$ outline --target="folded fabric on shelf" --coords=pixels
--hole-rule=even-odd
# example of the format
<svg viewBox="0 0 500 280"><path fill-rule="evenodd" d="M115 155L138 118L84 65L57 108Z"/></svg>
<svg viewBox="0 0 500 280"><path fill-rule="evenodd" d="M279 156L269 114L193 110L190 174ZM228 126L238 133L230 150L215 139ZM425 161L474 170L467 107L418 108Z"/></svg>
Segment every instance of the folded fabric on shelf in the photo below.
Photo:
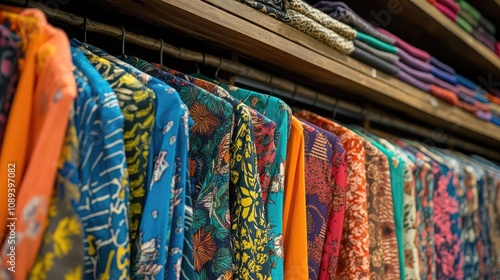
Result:
<svg viewBox="0 0 500 280"><path fill-rule="evenodd" d="M493 95L489 94L487 95L486 96L490 102L492 102L496 104L500 105L500 97L497 97Z"/></svg>
<svg viewBox="0 0 500 280"><path fill-rule="evenodd" d="M494 24L490 21L484 17L482 15L481 18L479 20L479 25L485 28L487 32L489 32L491 34L496 34L496 28Z"/></svg>
<svg viewBox="0 0 500 280"><path fill-rule="evenodd" d="M472 35L484 45L486 46L493 51L495 51L495 41L493 41L486 35L482 33L476 29L475 28L472 32Z"/></svg>
<svg viewBox="0 0 500 280"><path fill-rule="evenodd" d="M490 111L490 109L489 105L479 102L477 102L476 105L478 109L488 112Z"/></svg>
<svg viewBox="0 0 500 280"><path fill-rule="evenodd" d="M393 64L399 61L399 57L395 54L383 51L375 48L365 43L360 41L357 39L355 39L354 42L355 47L358 48L362 49L367 52L380 58L388 62L389 63Z"/></svg>
<svg viewBox="0 0 500 280"><path fill-rule="evenodd" d="M430 85L430 90L431 94L438 98L443 100L453 105L457 105L459 102L457 95L453 92L440 87L435 85Z"/></svg>
<svg viewBox="0 0 500 280"><path fill-rule="evenodd" d="M498 126L500 126L500 117L494 116L492 116L490 122Z"/></svg>
<svg viewBox="0 0 500 280"><path fill-rule="evenodd" d="M475 112L475 116L479 119L486 120L484 121L489 121L491 120L493 116L491 112L482 111L480 109Z"/></svg>
<svg viewBox="0 0 500 280"><path fill-rule="evenodd" d="M457 25L463 29L465 31L469 33L472 33L474 29L474 28L464 17L460 16L458 16L456 20Z"/></svg>
<svg viewBox="0 0 500 280"><path fill-rule="evenodd" d="M396 41L395 45L410 54L414 57L423 61L428 62L430 59L430 54L422 50L411 45L405 41L401 39L395 35L384 29L380 28L378 28L379 31L388 36L392 38Z"/></svg>
<svg viewBox="0 0 500 280"><path fill-rule="evenodd" d="M456 106L468 112L473 113L477 112L477 107L474 105L468 104L470 103L464 102L459 100Z"/></svg>
<svg viewBox="0 0 500 280"><path fill-rule="evenodd" d="M442 4L438 2L437 2L434 4L437 9L443 14L449 18L453 21L455 22L458 16L458 14L453 12L453 11L448 8L447 6Z"/></svg>
<svg viewBox="0 0 500 280"><path fill-rule="evenodd" d="M441 70L436 67L432 67L431 71L432 75L433 75L451 84L456 85L458 82L456 76L452 74L446 73L446 72Z"/></svg>
<svg viewBox="0 0 500 280"><path fill-rule="evenodd" d="M464 102L472 105L476 105L477 101L474 97L472 97L460 91L459 91L457 92L456 92L459 99L460 100Z"/></svg>
<svg viewBox="0 0 500 280"><path fill-rule="evenodd" d="M457 79L458 83L472 90L474 90L478 87L477 86L475 83L468 79L458 74L456 74Z"/></svg>
<svg viewBox="0 0 500 280"><path fill-rule="evenodd" d="M359 48L357 48L349 55L352 57L358 60L379 70L387 74L391 75L395 75L399 72L399 68L394 65L387 62L386 61Z"/></svg>
<svg viewBox="0 0 500 280"><path fill-rule="evenodd" d="M446 89L455 93L459 91L458 90L457 87L435 76L432 84L433 84Z"/></svg>
<svg viewBox="0 0 500 280"><path fill-rule="evenodd" d="M321 1L312 6L326 13L330 16L338 20L351 26L357 30L363 32L384 42L391 45L395 45L395 40L383 34L377 30L370 24L348 7L345 3L341 2L325 1Z"/></svg>
<svg viewBox="0 0 500 280"><path fill-rule="evenodd" d="M495 47L495 51L498 57L499 56L500 58L500 42L496 42Z"/></svg>
<svg viewBox="0 0 500 280"><path fill-rule="evenodd" d="M431 56L430 61L431 65L432 65L438 68L451 74L455 74L456 73L454 69L451 67L442 62L435 58L436 57Z"/></svg>
<svg viewBox="0 0 500 280"><path fill-rule="evenodd" d="M425 92L431 92L430 87L431 89L431 85L425 83L415 78L404 71L402 70L400 70L395 76L399 79Z"/></svg>
<svg viewBox="0 0 500 280"><path fill-rule="evenodd" d="M346 24L335 19L329 16L323 12L311 6L305 2L301 0L286 0L286 10L293 10L306 16L310 18L325 27L328 28L342 36L350 40L356 38L357 33L355 29L352 28Z"/></svg>
<svg viewBox="0 0 500 280"><path fill-rule="evenodd" d="M430 73L432 69L432 66L428 63L416 58L409 54L407 52L400 48L397 53L403 63L409 66L414 69L421 71Z"/></svg>
<svg viewBox="0 0 500 280"><path fill-rule="evenodd" d="M475 99L480 102L485 104L489 103L488 97L487 99L484 95L483 95L479 93L476 92Z"/></svg>
<svg viewBox="0 0 500 280"><path fill-rule="evenodd" d="M338 51L344 54L349 54L353 52L355 48L353 42L340 35L332 30L327 28L308 17L304 15L293 10L287 10L290 20L289 24L293 27L316 39L321 42L326 44Z"/></svg>
<svg viewBox="0 0 500 280"><path fill-rule="evenodd" d="M454 13L457 14L460 10L460 5L452 0L437 0L437 3L439 3L445 6Z"/></svg>
<svg viewBox="0 0 500 280"><path fill-rule="evenodd" d="M460 84L456 85L456 87L458 90L459 91L465 94L466 94L471 97L475 98L476 96L476 95L475 91L472 90Z"/></svg>
<svg viewBox="0 0 500 280"><path fill-rule="evenodd" d="M414 69L405 64L400 61L398 61L394 64L411 76L423 82L428 84L432 84L434 80L434 76L432 74Z"/></svg>
<svg viewBox="0 0 500 280"><path fill-rule="evenodd" d="M391 53L397 53L398 49L394 46L383 42L373 37L368 35L361 32L358 32L356 40L357 39L379 50Z"/></svg>
<svg viewBox="0 0 500 280"><path fill-rule="evenodd" d="M283 22L289 22L290 20L285 10L284 4L284 0L236 0L266 14Z"/></svg>

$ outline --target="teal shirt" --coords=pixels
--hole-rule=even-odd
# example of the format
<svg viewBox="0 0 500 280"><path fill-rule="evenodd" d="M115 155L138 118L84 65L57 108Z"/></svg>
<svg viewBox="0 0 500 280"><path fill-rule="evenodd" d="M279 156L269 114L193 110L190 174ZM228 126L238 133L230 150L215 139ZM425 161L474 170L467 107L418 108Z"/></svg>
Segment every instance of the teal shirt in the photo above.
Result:
<svg viewBox="0 0 500 280"><path fill-rule="evenodd" d="M352 129L358 134L370 142L385 155L387 156L389 162L390 172L391 186L393 201L394 215L398 248L398 252L400 268L400 279L405 279L404 233L403 223L404 207L404 160L372 138L364 134L356 129Z"/></svg>

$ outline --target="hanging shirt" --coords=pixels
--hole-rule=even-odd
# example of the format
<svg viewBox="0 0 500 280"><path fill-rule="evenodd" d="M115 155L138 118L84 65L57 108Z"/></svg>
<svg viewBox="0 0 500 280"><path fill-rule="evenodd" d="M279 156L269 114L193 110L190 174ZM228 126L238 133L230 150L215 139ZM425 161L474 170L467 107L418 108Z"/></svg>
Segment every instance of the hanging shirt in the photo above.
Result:
<svg viewBox="0 0 500 280"><path fill-rule="evenodd" d="M231 235L233 248L233 261L236 268L234 279L270 279L270 267L268 251L267 226L264 214L264 207L260 182L258 177L257 162L258 153L256 147L260 142L256 141L257 135L264 138L263 133L268 134L267 146L274 146L273 137L275 124L270 121L268 127L263 126L262 121L257 121L253 118L263 119L264 117L232 97L222 88L216 85L197 78L191 77L170 69L169 73L185 79L224 99L234 107L235 123L233 133L230 162L230 189L232 229Z"/></svg>
<svg viewBox="0 0 500 280"><path fill-rule="evenodd" d="M184 116L187 112L187 108L182 103L176 91L162 81L145 73L93 46L80 43L72 38L72 42L89 51L112 62L119 67L131 74L146 86L153 90L156 95L156 108L155 125L153 130L148 167L148 176L146 186L144 212L151 214L142 216L139 231L141 242L136 244L149 243L149 247L132 246L131 257L152 254L159 256L148 264L155 265L156 279L163 279L164 275L169 275L171 279L176 279L180 272L185 237L192 240L192 236L184 236L185 218L192 219L192 208L185 205L191 197L186 197L187 151L188 132L186 128L189 117ZM148 271L141 270L140 265L132 268L134 277L143 277ZM169 252L157 248L169 247ZM170 261L166 263L168 254Z"/></svg>
<svg viewBox="0 0 500 280"><path fill-rule="evenodd" d="M345 277L351 279L370 279L369 231L368 225L366 171L365 167L366 163L366 155L362 139L350 130L324 118L310 112L304 111L300 111L297 116L337 135L341 141L343 146L347 153L349 170L347 182L347 202L338 263L335 275L340 278Z"/></svg>
<svg viewBox="0 0 500 280"><path fill-rule="evenodd" d="M83 225L84 250L85 256L83 271L84 279L94 279L106 275L119 279L125 279L129 277L128 271L130 263L129 224L123 221L129 221L129 187L124 138L124 116L120 108L118 98L109 85L90 63L83 53L72 47L72 56L73 62L76 67L75 74L79 83L79 95L75 103L75 116L81 162L79 166L82 177L82 184L80 188L81 198L77 205L77 210Z"/></svg>
<svg viewBox="0 0 500 280"><path fill-rule="evenodd" d="M81 50L85 55L89 61L102 76L111 86L116 93L122 113L125 118L124 131L125 150L127 162L130 184L130 204L129 208L130 230L130 243L136 246L142 246L147 247L151 245L148 240L143 240L142 236L138 235L139 224L142 217L146 190L146 186L147 166L150 148L152 131L154 126L155 102L156 97L154 91L146 87L130 74L104 58L95 55L89 51ZM144 254L144 258L131 258L131 268L142 267L141 270L148 269L147 273L158 274L158 268L153 269L150 263L155 262L158 256L152 257L147 257ZM137 236L141 241L136 241ZM72 45L77 45L73 41Z"/></svg>
<svg viewBox="0 0 500 280"><path fill-rule="evenodd" d="M339 175L337 167L341 162L343 155L345 160L345 155L337 137L330 133L303 121L305 148L306 204L306 214L313 219L308 219L308 236L309 272L310 279L329 279L329 272L333 274L337 265L340 239L342 234L342 230L345 208L345 196L346 172L343 180L336 181L341 177L334 175ZM323 263L327 263L326 267Z"/></svg>
<svg viewBox="0 0 500 280"><path fill-rule="evenodd" d="M220 86L227 90L231 96L238 99L247 105L252 107L260 113L267 117L276 124L276 129L274 135L274 142L276 149L276 155L271 167L270 178L271 182L267 198L265 201L266 219L269 225L269 243L271 270L271 275L273 279L283 279L283 272L284 268L283 263L283 228L282 224L283 220L284 184L285 171L286 151L291 123L291 110L285 102L275 97L244 89L229 85L223 84Z"/></svg>
<svg viewBox="0 0 500 280"><path fill-rule="evenodd" d="M380 175L379 186L379 190L378 194L382 203L379 205L380 223L382 235L381 239L383 252L384 253L383 257L384 273L383 279L399 279L400 275L400 265L398 251L398 242L395 229L396 225L394 209L394 203L389 158L384 154L383 149L378 143L360 131L361 130L353 130L365 139L365 141L373 145L373 147L379 151L379 161L378 170Z"/></svg>
<svg viewBox="0 0 500 280"><path fill-rule="evenodd" d="M416 170L414 171L415 177L416 206L418 230L418 236L420 237L419 246L420 273L421 279L425 279L432 280L436 279L435 245L434 244L434 205L433 198L435 182L436 182L434 175L435 170L432 169L432 160L416 149L399 140L396 143L406 151L415 157Z"/></svg>
<svg viewBox="0 0 500 280"><path fill-rule="evenodd" d="M436 248L436 271L437 279L462 279L463 273L460 249L461 243L460 241L461 237L460 227L461 223L458 197L456 191L457 177L451 165L440 157L432 153L422 146L418 145L418 149L426 155L434 160L434 169L439 169L442 173L435 173L435 177L439 177L434 192L434 213L435 235L434 239Z"/></svg>
<svg viewBox="0 0 500 280"><path fill-rule="evenodd" d="M403 207L403 232L404 240L405 270L405 279L421 279L420 274L420 269L419 256L417 227L418 227L416 215L415 177L413 176L417 166L414 164L415 158L414 156L409 157L402 149L381 138L376 138L377 141L396 155L401 158L403 162L404 174L403 180L404 184Z"/></svg>
<svg viewBox="0 0 500 280"><path fill-rule="evenodd" d="M0 60L0 80L1 78L0 87L0 146L1 148L4 133L12 101L13 100L20 74L18 61L22 55L22 52L20 42L20 37L3 25L0 25L0 53L2 53L2 57Z"/></svg>
<svg viewBox="0 0 500 280"><path fill-rule="evenodd" d="M135 57L121 56L121 59L142 71L160 79L176 90L188 108L194 123L190 130L189 141L189 168L191 181L194 210L193 221L193 262L195 277L205 277L209 279L217 279L221 277L230 277L232 273L232 250L230 242L229 180L229 175L231 134L233 127L233 108L230 104L218 97L184 80L156 68L152 65Z"/></svg>
<svg viewBox="0 0 500 280"><path fill-rule="evenodd" d="M333 156L332 148L326 137L318 130L304 122L302 122L304 136L305 158L306 207L308 236L308 253L309 279L319 279L321 259L326 236L326 231L328 224L328 220L332 205L332 193L330 189L330 184L335 183L333 177L331 160Z"/></svg>
<svg viewBox="0 0 500 280"><path fill-rule="evenodd" d="M16 194L16 209L8 212L8 217L15 217L16 243L16 269L12 276L16 279L25 279L36 259L34 252L38 252L41 242L57 172L57 163L62 148L70 110L73 101L76 95L76 86L72 71L71 58L68 40L64 32L47 24L45 17L41 11L32 9L25 9L22 14L36 19L37 26L25 26L30 24L19 19L17 27L30 29L26 34L32 34L35 48L30 43L25 57L26 61L23 68L12 109L10 113L1 153L1 166L15 168L14 175ZM0 172L0 177L7 188L8 172ZM0 264L0 271L8 272L6 257ZM12 243L4 242L2 252L8 252ZM4 219L0 226L3 234L6 217L2 215ZM21 85L21 79L26 83L27 87ZM1 212L8 211L5 206ZM8 200L3 193L2 199ZM27 78L22 79L26 72Z"/></svg>
<svg viewBox="0 0 500 280"><path fill-rule="evenodd" d="M296 117L292 116L292 120L290 134L288 140L285 174L284 206L283 215L283 230L284 264L284 279L309 279L308 268L308 260L306 210L305 163L305 150L304 143L303 128L300 122Z"/></svg>
<svg viewBox="0 0 500 280"><path fill-rule="evenodd" d="M262 195L263 203L266 204L268 194L271 181L270 174L276 155L276 149L274 139L276 124L253 108L246 105L251 115L253 127L253 132L255 139L255 143L257 154L259 178L262 191ZM228 95L231 100L237 101L223 88L211 82L208 78L198 74L191 76L186 75L175 70L164 67L154 63L153 65L181 78L184 78L205 89L214 94L219 94Z"/></svg>
<svg viewBox="0 0 500 280"><path fill-rule="evenodd" d="M49 208L49 213L47 219L47 228L45 229L43 241L35 263L30 273L30 279L80 279L82 275L82 267L84 260L84 251L83 228L80 218L77 214L76 206L80 199L80 189L82 185L79 169L80 163L79 146L74 116L74 109L72 108L63 148L59 161L55 190L52 196ZM77 76L75 72L75 75L80 95L83 88L87 86L81 76Z"/></svg>

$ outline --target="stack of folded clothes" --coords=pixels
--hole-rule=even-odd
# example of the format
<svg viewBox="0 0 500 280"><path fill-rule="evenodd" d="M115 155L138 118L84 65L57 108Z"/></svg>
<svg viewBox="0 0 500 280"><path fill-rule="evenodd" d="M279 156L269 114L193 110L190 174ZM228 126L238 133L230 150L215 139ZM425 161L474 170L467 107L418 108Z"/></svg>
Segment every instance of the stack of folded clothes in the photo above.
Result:
<svg viewBox="0 0 500 280"><path fill-rule="evenodd" d="M493 51L495 51L500 55L497 49L497 43L495 37L496 30L495 26L472 6L467 2L463 0L427 0L431 3L443 14L455 22L464 30L469 33Z"/></svg>
<svg viewBox="0 0 500 280"><path fill-rule="evenodd" d="M331 47L343 54L348 55L372 67L395 77L452 105L457 106L483 120L494 122L496 116L491 112L489 104L493 98L500 98L492 93L484 90L471 81L457 74L453 68L440 61L426 52L406 42L385 29L376 28L357 14L343 2L327 1L321 1L312 6L301 0L284 0L282 10L286 15L286 23ZM436 0L434 4L440 9L450 11L457 16L461 10L461 6L451 0ZM276 4L279 0L252 0L260 3L268 1ZM238 0L248 4L249 0Z"/></svg>

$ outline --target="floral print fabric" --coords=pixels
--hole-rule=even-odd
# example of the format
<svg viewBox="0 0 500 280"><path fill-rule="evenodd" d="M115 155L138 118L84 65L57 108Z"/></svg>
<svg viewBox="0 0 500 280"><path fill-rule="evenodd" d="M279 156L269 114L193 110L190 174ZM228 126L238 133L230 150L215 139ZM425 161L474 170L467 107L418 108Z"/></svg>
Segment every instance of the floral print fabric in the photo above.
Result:
<svg viewBox="0 0 500 280"><path fill-rule="evenodd" d="M266 14L283 22L289 22L290 20L288 16L285 11L285 6L284 2L287 0L236 0L247 5L257 10Z"/></svg>
<svg viewBox="0 0 500 280"><path fill-rule="evenodd" d="M229 102L234 108L235 120L231 150L230 165L230 189L231 211L231 237L233 248L233 260L235 267L235 279L270 279L270 269L268 249L267 228L264 212L262 195L257 168L257 153L255 137L251 110L245 105L232 97L222 88L206 81L188 76L173 70L168 71L186 79Z"/></svg>
<svg viewBox="0 0 500 280"><path fill-rule="evenodd" d="M341 141L343 146L347 153L348 165L350 170L347 181L346 208L339 255L339 259L335 275L340 278L359 279L370 279L369 231L368 226L366 171L366 155L362 139L350 130L311 112L301 111L295 115L301 118L337 135Z"/></svg>
<svg viewBox="0 0 500 280"><path fill-rule="evenodd" d="M285 167L288 139L291 127L291 110L286 103L275 97L236 87L222 84L220 86L226 89L231 95L264 115L276 123L276 130L274 134L274 140L276 148L276 154L275 159L271 167L270 176L271 184L265 205L266 219L269 226L269 243L271 270L271 275L273 279L283 279L283 257L283 215Z"/></svg>
<svg viewBox="0 0 500 280"><path fill-rule="evenodd" d="M188 108L194 123L190 130L189 141L189 169L191 181L194 213L192 230L193 242L193 262L195 279L217 279L223 277L227 279L232 276L232 250L230 242L230 229L231 225L229 203L229 179L231 134L233 127L233 108L229 103L214 95L182 79L160 70L148 63L135 57L121 56L123 60L142 71L160 79L175 89Z"/></svg>

